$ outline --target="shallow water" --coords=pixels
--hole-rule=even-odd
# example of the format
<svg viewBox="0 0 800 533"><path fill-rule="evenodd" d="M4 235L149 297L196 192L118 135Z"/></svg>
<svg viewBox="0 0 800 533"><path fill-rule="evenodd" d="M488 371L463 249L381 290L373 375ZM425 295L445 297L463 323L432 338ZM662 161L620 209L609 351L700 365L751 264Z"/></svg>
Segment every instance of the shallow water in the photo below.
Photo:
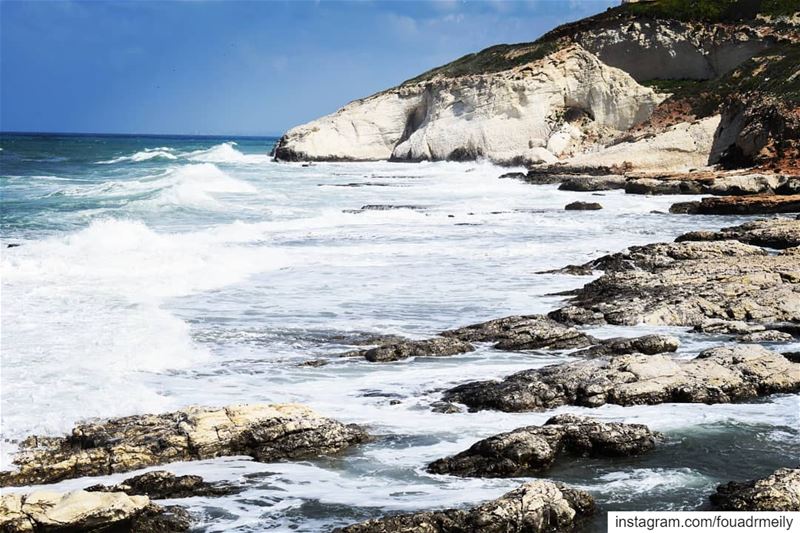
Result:
<svg viewBox="0 0 800 533"><path fill-rule="evenodd" d="M379 439L339 457L296 463L260 464L238 458L173 465L171 470L242 483L246 490L234 497L185 499L206 531L321 530L389 512L462 505L495 497L519 484L520 480L466 480L425 474L429 461L462 450L479 438L545 420L558 412L585 412L605 419L645 423L667 435L667 443L652 454L628 460L567 460L547 474L590 490L604 509L697 509L718 482L757 476L800 462L798 396L775 396L749 405L564 408L545 413L435 414L428 407L443 387L567 360L570 355L556 352L505 353L483 346L473 353L447 358L425 358L381 365L346 359L319 368L297 367L298 363L347 351L346 337L366 332L424 338L445 329L515 313L547 312L560 304L556 292L578 287L591 278L535 273L647 242L669 240L690 229L712 229L739 222L732 218L665 215L675 197L641 197L610 190L594 196L497 178L506 170L488 164L434 163L277 164L268 159L272 139L235 139L127 137L26 137L0 136L2 199L2 400L3 466L7 466L14 440L32 433L59 434L81 419L170 410L192 404L217 405L260 401L300 401L340 420L366 424ZM666 331L682 338L681 358L727 339L686 334L683 328L592 328L601 337ZM565 212L563 206L576 199L599 201L605 208L597 212ZM96 483L95 478L59 483L72 489ZM359 211L365 205L411 206L407 208Z"/></svg>

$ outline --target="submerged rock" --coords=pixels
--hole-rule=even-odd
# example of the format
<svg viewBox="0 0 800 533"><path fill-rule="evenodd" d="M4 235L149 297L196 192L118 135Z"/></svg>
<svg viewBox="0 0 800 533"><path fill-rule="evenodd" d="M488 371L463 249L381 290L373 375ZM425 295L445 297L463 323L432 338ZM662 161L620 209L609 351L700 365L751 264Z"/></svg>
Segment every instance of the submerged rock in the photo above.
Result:
<svg viewBox="0 0 800 533"><path fill-rule="evenodd" d="M741 482L731 482L718 486L715 494L710 496L711 503L718 509L730 511L800 511L800 468L784 468L778 470L766 478Z"/></svg>
<svg viewBox="0 0 800 533"><path fill-rule="evenodd" d="M719 231L696 231L683 234L677 238L675 242L700 241L736 240L744 243L771 248L784 249L800 246L800 220L785 218L776 218L777 219L751 221L737 226L724 228Z"/></svg>
<svg viewBox="0 0 800 533"><path fill-rule="evenodd" d="M367 439L365 431L356 425L346 425L320 415L311 409L298 404L252 404L230 406L220 409L195 407L160 415L139 415L77 425L69 436L56 438L29 437L20 446L20 451L13 459L19 470L0 472L0 486L23 485L57 482L63 479L117 473L173 462L206 459L223 456L247 455L259 461L306 458L336 452Z"/></svg>
<svg viewBox="0 0 800 533"><path fill-rule="evenodd" d="M26 495L16 494L3 494L0 498L0 530L13 533L32 532L71 533L76 531L87 532L130 531L141 533L157 532L167 533L188 531L191 523L188 513L179 507L161 507L151 503L147 496L131 496L118 492L109 493L80 491L61 493L40 491Z"/></svg>
<svg viewBox="0 0 800 533"><path fill-rule="evenodd" d="M728 240L708 242L660 243L632 247L624 252L602 257L585 266L604 270L605 274L576 291L568 306L550 313L550 317L566 324L613 324L630 325L641 324L698 326L712 319L736 320L760 323L800 321L800 271L794 247L773 255L758 247Z"/></svg>
<svg viewBox="0 0 800 533"><path fill-rule="evenodd" d="M656 435L644 425L600 422L590 418L566 414L551 418L542 426L532 426L524 427L479 441L465 451L453 456L435 461L428 466L428 472L436 474L447 474L468 477L503 477L524 476L550 467L560 455L610 457L638 455L655 448Z"/></svg>
<svg viewBox="0 0 800 533"><path fill-rule="evenodd" d="M544 480L537 480L525 484L495 500L490 501L470 509L451 509L395 515L356 524L335 530L344 533L390 533L405 532L428 533L469 533L548 532L573 530L596 511L594 501L589 494L561 483Z"/></svg>
<svg viewBox="0 0 800 533"><path fill-rule="evenodd" d="M620 175L609 175L607 176L591 176L569 177L564 179L558 189L560 190L586 192L603 191L608 190L621 189L625 188L626 178Z"/></svg>
<svg viewBox="0 0 800 533"><path fill-rule="evenodd" d="M640 353L649 355L676 351L680 344L679 340L671 336L654 334L631 338L614 338L601 340L599 344L583 350L578 351L572 354L573 356L590 358L635 353Z"/></svg>
<svg viewBox="0 0 800 533"><path fill-rule="evenodd" d="M574 328L568 327L542 315L528 315L524 316L510 316L443 332L442 336L455 338L472 342L495 342L495 348L505 350L558 349L567 349L587 347L598 342L594 338L581 332Z"/></svg>
<svg viewBox="0 0 800 533"><path fill-rule="evenodd" d="M794 392L800 390L800 366L790 362L781 355L770 351L758 345L737 345L732 347L714 348L701 352L694 360L677 360L665 355L623 355L607 359L595 359L559 364L515 373L500 381L482 381L467 383L446 391L443 400L462 403L472 410L494 409L507 412L538 411L565 405L597 407L607 403L625 406L667 403L727 403L779 392Z"/></svg>
<svg viewBox="0 0 800 533"><path fill-rule="evenodd" d="M348 352L342 356L353 357L362 357L371 362L388 362L401 360L413 357L431 357L450 356L475 351L474 347L469 343L456 338L439 337L430 339L417 341L407 340L382 345L371 349Z"/></svg>
<svg viewBox="0 0 800 533"><path fill-rule="evenodd" d="M202 477L195 475L178 476L168 471L159 470L150 472L129 478L116 485L111 486L95 485L85 489L89 492L101 492L124 493L131 496L146 496L152 499L164 499L183 498L197 496L219 496L231 494L238 491L235 487L228 485L207 483Z"/></svg>
<svg viewBox="0 0 800 533"><path fill-rule="evenodd" d="M735 215L784 213L800 212L800 194L788 195L768 195L727 196L723 197L712 197L704 198L700 201L676 203L671 206L670 212L680 214Z"/></svg>
<svg viewBox="0 0 800 533"><path fill-rule="evenodd" d="M599 210L603 209L602 205L598 203L594 202L585 202L577 201L566 205L564 210Z"/></svg>

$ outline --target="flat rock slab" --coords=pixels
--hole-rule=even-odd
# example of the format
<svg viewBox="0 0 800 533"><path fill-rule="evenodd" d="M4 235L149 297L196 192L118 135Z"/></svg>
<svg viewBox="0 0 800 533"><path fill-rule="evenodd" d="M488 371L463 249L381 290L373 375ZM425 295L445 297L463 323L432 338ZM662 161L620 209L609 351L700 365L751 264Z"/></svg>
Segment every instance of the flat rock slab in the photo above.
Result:
<svg viewBox="0 0 800 533"><path fill-rule="evenodd" d="M762 248L730 240L705 242L660 243L633 247L624 252L605 256L589 263L584 267L603 270L605 274L576 291L566 307L550 313L549 317L565 324L603 324L634 325L639 324L697 326L711 319L734 320L761 323L800 321L800 256L796 247L772 255Z"/></svg>
<svg viewBox="0 0 800 533"><path fill-rule="evenodd" d="M167 533L188 531L190 527L190 517L183 509L176 507L165 508L152 504L147 496L129 496L123 493L110 493L79 491L64 493L39 491L27 495L7 494L0 496L0 531L18 533L27 532L70 533L78 531L84 532L135 531L139 533L156 532Z"/></svg>
<svg viewBox="0 0 800 533"><path fill-rule="evenodd" d="M126 479L120 483L112 486L96 485L86 488L87 492L105 492L122 493L132 496L146 496L152 499L170 499L200 496L221 496L238 492L237 488L229 485L208 483L202 477L195 475L178 476L168 471L158 470L149 472Z"/></svg>
<svg viewBox="0 0 800 533"><path fill-rule="evenodd" d="M251 404L230 406L218 409L195 407L160 415L138 415L79 425L66 437L29 437L20 446L20 451L14 459L17 471L0 472L0 486L25 485L56 482L63 479L110 474L178 461L200 460L223 456L246 455L263 462L311 457L340 451L349 446L367 440L367 433L358 426L344 424L322 416L305 406L294 404Z"/></svg>
<svg viewBox="0 0 800 533"><path fill-rule="evenodd" d="M715 494L711 495L710 500L715 507L722 510L737 511L800 511L800 468L784 468L778 470L766 478L741 482L732 482L718 486Z"/></svg>
<svg viewBox="0 0 800 533"><path fill-rule="evenodd" d="M477 381L458 386L445 392L443 399L450 402L464 403L473 411L490 409L510 412L539 411L566 405L597 407L608 403L625 406L667 403L728 403L780 392L795 392L800 390L800 366L758 345L737 345L706 350L691 360L676 360L664 355L626 355L605 359L592 359L554 365L515 373L500 381Z"/></svg>
<svg viewBox="0 0 800 533"><path fill-rule="evenodd" d="M466 450L454 456L437 460L428 466L428 472L436 474L447 474L468 477L508 477L523 476L549 468L562 455L575 456L614 457L637 455L652 450L656 444L657 436L644 425L600 422L590 418L566 414L551 418L542 426L526 426L479 441Z"/></svg>
<svg viewBox="0 0 800 533"><path fill-rule="evenodd" d="M475 351L474 347L468 342L455 338L438 337L424 340L404 340L381 345L370 349L352 351L341 355L345 357L362 357L371 362L389 362L401 360L413 357L433 357L450 356Z"/></svg>
<svg viewBox="0 0 800 533"><path fill-rule="evenodd" d="M680 345L679 340L672 336L656 334L642 336L631 338L614 338L601 340L597 345L572 353L573 356L589 358L602 357L635 353L639 353L651 355L660 353L675 352Z"/></svg>
<svg viewBox="0 0 800 533"><path fill-rule="evenodd" d="M594 344L598 341L572 327L568 327L542 315L528 315L526 316L510 316L443 332L442 336L455 338L470 342L494 342L497 349L508 350L555 349L570 349L586 347Z"/></svg>
<svg viewBox="0 0 800 533"><path fill-rule="evenodd" d="M564 179L558 189L560 190L587 192L601 191L619 189L624 189L626 184L626 177L619 175L610 175L608 176L592 176L572 177Z"/></svg>
<svg viewBox="0 0 800 533"><path fill-rule="evenodd" d="M671 207L669 212L680 214L733 215L791 213L800 212L800 193L790 195L759 195L712 197L704 198L700 201L675 203Z"/></svg>
<svg viewBox="0 0 800 533"><path fill-rule="evenodd" d="M757 194L789 194L795 190L790 184L791 177L776 175L748 174L723 174L694 176L682 174L645 177L629 177L624 190L629 194L644 194L653 195L676 194L750 195Z"/></svg>
<svg viewBox="0 0 800 533"><path fill-rule="evenodd" d="M800 246L800 220L788 218L776 218L768 220L760 220L749 222L736 226L724 228L718 231L695 231L684 234L677 238L675 242L701 241L737 240L744 243L759 246L778 249L786 249Z"/></svg>
<svg viewBox="0 0 800 533"><path fill-rule="evenodd" d="M473 533L477 532L488 533L571 531L595 512L595 505L592 497L587 493L560 483L544 480L537 480L525 484L499 498L470 509L452 509L396 515L368 521L335 530L344 533Z"/></svg>

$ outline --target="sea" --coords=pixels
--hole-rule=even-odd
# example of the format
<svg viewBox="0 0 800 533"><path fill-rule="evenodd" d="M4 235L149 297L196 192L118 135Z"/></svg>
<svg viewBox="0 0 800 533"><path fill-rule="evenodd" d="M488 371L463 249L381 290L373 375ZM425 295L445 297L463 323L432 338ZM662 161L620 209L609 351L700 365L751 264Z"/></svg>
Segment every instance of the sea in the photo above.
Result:
<svg viewBox="0 0 800 533"><path fill-rule="evenodd" d="M189 507L199 531L321 531L390 513L474 505L517 487L523 479L466 479L426 474L428 462L465 449L479 439L525 425L540 424L557 413L589 414L603 420L643 423L664 434L666 441L650 454L622 459L566 458L541 476L570 483L593 494L601 511L587 529L605 531L605 510L701 510L718 483L765 476L778 468L800 464L800 406L797 395L776 395L743 404L580 408L566 407L540 413L433 413L430 408L444 389L470 380L499 378L516 371L572 360L569 351L503 352L486 345L469 354L379 364L338 356L366 335L399 335L422 340L446 329L513 314L543 313L561 306L561 292L580 287L593 278L539 272L581 262L634 245L671 240L685 231L730 226L748 218L666 214L675 197L558 191L558 185L532 185L499 176L513 170L486 162L358 163L279 163L269 157L276 138L29 134L0 134L1 403L2 469L7 469L18 441L28 435L61 435L83 420L176 410L190 405L216 406L257 402L300 402L341 421L364 424L375 439L340 455L313 460L264 464L240 456L166 466L172 471L241 485L237 495L164 501ZM731 339L691 334L684 327L605 327L587 329L599 338L665 332L682 340L676 357L685 358ZM49 488L68 490L129 478L130 473L65 481ZM601 202L602 211L564 211L564 205L576 200ZM312 359L327 359L326 366L300 366Z"/></svg>

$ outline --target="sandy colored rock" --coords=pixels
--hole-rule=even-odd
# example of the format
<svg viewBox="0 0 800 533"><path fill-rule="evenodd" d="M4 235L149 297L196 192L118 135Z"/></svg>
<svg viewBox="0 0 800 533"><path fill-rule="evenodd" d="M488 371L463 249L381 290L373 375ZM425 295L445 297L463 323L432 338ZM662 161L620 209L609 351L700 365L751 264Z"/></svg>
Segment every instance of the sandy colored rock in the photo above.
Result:
<svg viewBox="0 0 800 533"><path fill-rule="evenodd" d="M718 231L696 231L687 233L676 238L676 242L701 241L736 240L747 244L778 249L786 249L800 246L800 220L789 218L772 218L774 219L752 221L736 226L724 228Z"/></svg>
<svg viewBox="0 0 800 533"><path fill-rule="evenodd" d="M97 532L114 530L144 533L159 531L165 533L188 531L190 524L188 514L177 508L162 508L153 504L144 496L131 496L117 492L89 492L81 490L65 493L39 491L28 494L3 494L0 498L0 530L11 533L34 532Z"/></svg>
<svg viewBox="0 0 800 533"><path fill-rule="evenodd" d="M649 355L676 351L680 344L678 339L674 337L666 335L653 334L632 338L619 338L603 339L596 345L573 353L572 356L589 358L636 353L640 353Z"/></svg>
<svg viewBox="0 0 800 533"><path fill-rule="evenodd" d="M454 456L435 461L428 466L428 473L445 474L469 477L511 477L528 475L548 468L561 456L615 457L637 455L654 449L657 436L644 425L600 422L590 418L567 414L551 418L542 426L527 426L493 436L477 442L468 449Z"/></svg>
<svg viewBox="0 0 800 533"><path fill-rule="evenodd" d="M442 336L455 338L470 342L494 342L497 349L508 350L556 349L565 349L580 348L595 344L597 340L573 328L565 326L542 315L527 315L525 316L510 316L443 332Z"/></svg>
<svg viewBox="0 0 800 533"><path fill-rule="evenodd" d="M472 410L492 409L509 412L538 411L566 405L597 407L607 403L625 406L667 403L726 403L744 400L779 392L795 392L800 390L800 366L758 345L737 345L732 347L715 348L704 351L693 360L677 360L665 355L626 355L605 359L595 359L559 364L512 374L501 381L477 381L458 386L445 392L443 400L465 404Z"/></svg>
<svg viewBox="0 0 800 533"><path fill-rule="evenodd" d="M572 531L595 512L595 503L589 494L560 483L544 480L537 480L525 484L501 497L470 509L451 509L398 515L372 520L335 530L344 533L474 533L478 531L488 533Z"/></svg>
<svg viewBox="0 0 800 533"><path fill-rule="evenodd" d="M782 343L793 342L794 338L791 334L775 330L766 330L746 334L736 339L740 342L745 343Z"/></svg>
<svg viewBox="0 0 800 533"><path fill-rule="evenodd" d="M50 483L70 478L118 473L171 462L207 459L222 456L247 455L264 462L309 457L336 452L366 439L366 432L354 425L346 425L322 416L305 406L294 404L251 404L230 406L219 409L195 407L160 415L139 415L77 425L69 436L58 438L29 437L20 446L20 451L13 460L19 470L0 472L0 486Z"/></svg>
<svg viewBox="0 0 800 533"><path fill-rule="evenodd" d="M800 468L784 468L778 470L766 478L741 482L732 482L718 486L715 494L710 497L712 503L717 509L732 511L800 511Z"/></svg>
<svg viewBox="0 0 800 533"><path fill-rule="evenodd" d="M704 198L698 202L684 202L673 204L670 209L670 213L686 214L731 215L788 213L800 212L800 194L788 195L767 195L712 197Z"/></svg>

